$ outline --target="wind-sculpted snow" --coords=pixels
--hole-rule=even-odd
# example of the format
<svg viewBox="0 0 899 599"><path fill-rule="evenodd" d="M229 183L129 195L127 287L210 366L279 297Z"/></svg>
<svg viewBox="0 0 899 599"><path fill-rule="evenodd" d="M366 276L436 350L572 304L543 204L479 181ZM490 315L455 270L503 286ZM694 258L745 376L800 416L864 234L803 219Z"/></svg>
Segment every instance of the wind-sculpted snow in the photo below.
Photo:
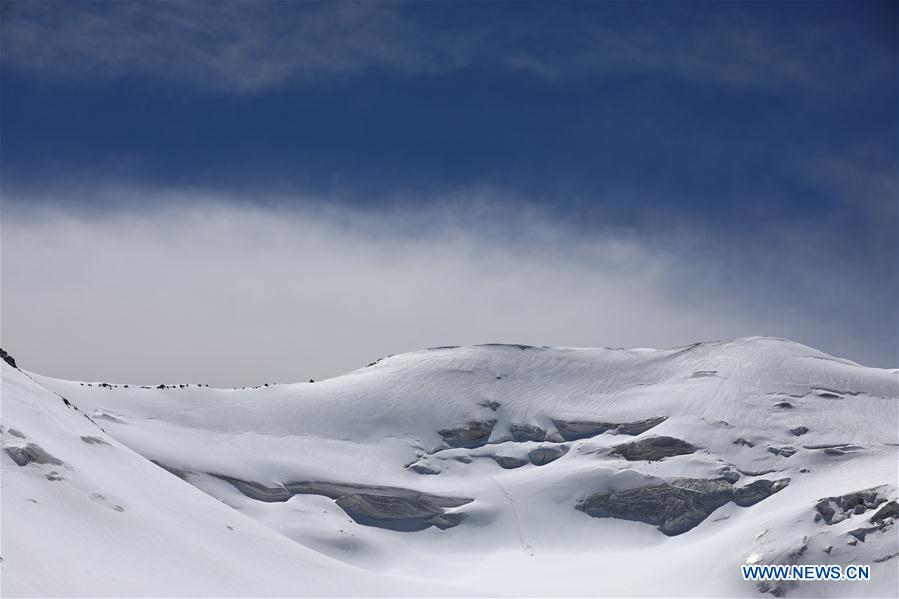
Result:
<svg viewBox="0 0 899 599"><path fill-rule="evenodd" d="M822 597L891 596L896 590L897 449L897 370L867 368L782 339L749 338L669 349L584 349L497 345L437 348L385 357L346 375L318 382L225 389L169 384L121 385L61 381L33 375L31 393L47 395L67 415L88 414L71 432L72 443L56 444L52 419L22 421L7 406L9 368L4 364L4 447L23 448L33 442L64 465L18 464L4 452L4 509L9 488L83 485L88 513L129 520L104 522L110 534L89 537L110 565L83 569L81 562L106 564L79 554L68 557L67 582L83 578L92 594L138 595L136 580L149 580L147 595L173 594L156 571L175 572L186 594L218 594L227 583L198 586L210 570L191 566L196 555L155 556L147 566L120 564L112 538L139 525L170 532L179 527L223 550L227 564L241 558L253 567L228 569L233 593L258 594L436 594L441 583L454 595L752 597L760 591ZM759 587L739 577L741 563L872 564L872 580L865 583L805 583ZM36 536L26 543L4 542L3 570L32 594L72 594L40 587L43 569L34 567ZM79 511L52 504L54 528L41 529L48 542L75 543L65 524ZM27 498L42 499L32 490L17 492L20 539L37 516ZM306 571L281 574L281 563L325 563L335 588ZM117 454L141 461L139 483L130 468L108 466ZM877 497L860 508L849 496L873 489ZM256 541L229 542L230 536L247 530L251 521ZM144 510L167 521L141 520ZM269 591L246 590L251 582Z"/></svg>

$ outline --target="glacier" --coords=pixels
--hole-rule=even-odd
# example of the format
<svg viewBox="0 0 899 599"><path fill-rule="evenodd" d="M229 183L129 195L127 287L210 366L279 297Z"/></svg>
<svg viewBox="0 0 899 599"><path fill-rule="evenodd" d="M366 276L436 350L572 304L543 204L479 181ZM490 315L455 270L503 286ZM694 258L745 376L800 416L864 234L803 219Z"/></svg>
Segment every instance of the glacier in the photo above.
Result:
<svg viewBox="0 0 899 599"><path fill-rule="evenodd" d="M3 596L575 596L756 597L765 594L804 597L897 596L899 552L899 370L866 367L781 338L755 337L666 349L561 348L498 344L435 348L386 357L348 374L317 382L220 389L188 383L141 385L53 379L2 362L2 527L0 545ZM748 582L740 576L740 564L871 564L872 580L861 582Z"/></svg>

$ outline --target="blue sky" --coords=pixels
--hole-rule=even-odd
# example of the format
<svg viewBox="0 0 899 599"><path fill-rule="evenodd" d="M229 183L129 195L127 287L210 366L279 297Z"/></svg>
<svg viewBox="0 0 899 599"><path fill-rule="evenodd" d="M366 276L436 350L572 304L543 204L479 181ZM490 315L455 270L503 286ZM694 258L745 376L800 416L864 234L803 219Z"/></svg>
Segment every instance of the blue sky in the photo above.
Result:
<svg viewBox="0 0 899 599"><path fill-rule="evenodd" d="M715 306L741 324L720 327L720 335L760 333L787 336L872 365L897 365L897 4L893 2L247 3L3 3L2 14L0 181L6 226L35 227L35 205L70 218L94 220L129 214L136 224L165 209L213 205L357 224L355 232L382 216L397 243L448 234L447 211L480 243L495 240L484 252L504 251L538 230L557 229L576 246L613 238L674 262L666 267L680 276L651 292L683 298L716 297ZM43 320L37 309L24 313L34 285L23 273L21 306L4 284L4 344L24 344L25 326L11 323ZM550 337L545 343L609 345L599 325L590 338ZM645 333L621 342L660 345L687 336ZM389 354L432 339L416 337L371 347ZM4 268L30 249L26 239L4 248ZM433 345L447 344L452 329L433 332ZM352 365L336 360L318 368L330 373ZM486 219L508 219L500 235ZM529 320L546 306L539 303L521 315ZM491 334L515 335L515 322ZM474 328L461 342L484 341ZM305 315L282 314L287 321L305 322ZM101 353L82 369L99 368ZM334 269L349 272L353 263L339 262ZM592 277L589 263L577 278ZM573 283L569 293L588 292Z"/></svg>

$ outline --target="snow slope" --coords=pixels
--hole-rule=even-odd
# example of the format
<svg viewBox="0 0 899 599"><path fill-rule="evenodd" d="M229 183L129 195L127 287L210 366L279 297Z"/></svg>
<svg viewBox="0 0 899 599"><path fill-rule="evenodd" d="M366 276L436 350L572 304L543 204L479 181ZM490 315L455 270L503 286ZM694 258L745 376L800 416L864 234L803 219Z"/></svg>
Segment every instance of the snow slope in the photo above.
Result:
<svg viewBox="0 0 899 599"><path fill-rule="evenodd" d="M2 593L3 597L24 596L263 596L380 594L389 596L448 593L431 585L388 579L337 561L293 542L163 470L118 442L83 414L21 372L2 362L2 444L6 450L29 447L38 459L19 466L5 450L2 459Z"/></svg>
<svg viewBox="0 0 899 599"><path fill-rule="evenodd" d="M889 510L897 495L897 371L867 368L783 339L751 338L665 350L541 348L502 345L433 349L385 358L352 373L322 382L229 389L182 385L149 388L63 381L34 375L30 381L3 365L3 445L28 442L9 435L9 428L20 429L76 470L83 490L57 498L58 483L43 478L48 466L19 466L3 454L3 594L223 594L201 582L211 574L195 565L202 548L215 547L203 563L238 580L221 584L236 594L435 594L439 589L412 586L404 581L452 586L461 595L622 596L756 596L762 591L793 596L897 596L898 529ZM757 585L740 578L742 563L872 564L872 581ZM118 551L119 535L143 536L143 526L156 531L155 541L186 537L187 555L172 556L173 578L160 582L145 559ZM42 397L55 410L68 410L47 388L66 398L104 428L108 437L79 415L77 435L61 424L53 428L31 397ZM53 588L39 588L34 561L47 552L72 574ZM56 521L37 536L27 497L47 501ZM221 524L235 520L258 545L252 549ZM249 572L223 564L242 559L263 564ZM89 498L96 491L107 499L126 508L121 513ZM278 571L284 561L310 566L289 574ZM102 437L109 446L86 445L79 435ZM99 451L115 452L116 467L107 465ZM10 514L22 514L23 523L9 526ZM51 551L47 544L82 550ZM100 520L131 515L136 521ZM128 509L125 498L147 509ZM97 537L77 544L81 534Z"/></svg>

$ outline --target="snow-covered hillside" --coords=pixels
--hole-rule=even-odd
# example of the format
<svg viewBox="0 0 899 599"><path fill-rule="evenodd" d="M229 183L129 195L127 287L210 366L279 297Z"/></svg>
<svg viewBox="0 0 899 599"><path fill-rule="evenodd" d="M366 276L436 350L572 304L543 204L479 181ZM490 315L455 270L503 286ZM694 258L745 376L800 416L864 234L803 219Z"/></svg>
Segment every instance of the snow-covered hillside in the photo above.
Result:
<svg viewBox="0 0 899 599"><path fill-rule="evenodd" d="M575 349L498 345L433 349L385 358L344 376L318 382L226 390L183 384L148 387L71 382L22 373L3 363L3 595L323 595L415 594L582 596L758 596L760 591L793 596L896 596L899 544L897 518L897 371L862 367L786 340L750 338L667 350ZM753 584L742 580L739 565L746 563L872 564L872 581Z"/></svg>

